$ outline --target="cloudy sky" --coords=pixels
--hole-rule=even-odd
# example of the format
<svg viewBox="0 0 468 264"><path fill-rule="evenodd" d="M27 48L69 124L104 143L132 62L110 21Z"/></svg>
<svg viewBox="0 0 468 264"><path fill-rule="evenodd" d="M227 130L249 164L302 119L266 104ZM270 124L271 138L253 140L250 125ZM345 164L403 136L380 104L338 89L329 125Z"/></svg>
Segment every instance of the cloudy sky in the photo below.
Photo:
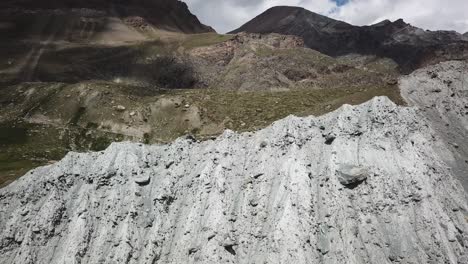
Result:
<svg viewBox="0 0 468 264"><path fill-rule="evenodd" d="M386 19L395 20L402 17L406 22L425 29L437 30L435 29L454 30L463 33L468 31L468 0L281 0L184 0L189 6L192 12L197 15L202 22L213 27L219 32L224 33L239 27L246 22L270 7L280 5L301 6L312 11L357 25L366 25L375 23Z"/></svg>

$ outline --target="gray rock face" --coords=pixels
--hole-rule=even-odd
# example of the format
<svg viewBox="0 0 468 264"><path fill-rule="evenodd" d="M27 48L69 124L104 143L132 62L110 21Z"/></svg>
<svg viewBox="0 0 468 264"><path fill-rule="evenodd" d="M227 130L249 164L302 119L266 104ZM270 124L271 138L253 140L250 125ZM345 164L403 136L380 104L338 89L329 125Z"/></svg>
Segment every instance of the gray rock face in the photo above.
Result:
<svg viewBox="0 0 468 264"><path fill-rule="evenodd" d="M400 80L400 86L403 97L412 104L418 106L421 110L421 114L429 120L442 142L438 142L450 147L451 154L440 156L453 169L453 174L458 175L468 193L468 63L465 61L449 61L421 69L408 76L405 77Z"/></svg>
<svg viewBox="0 0 468 264"><path fill-rule="evenodd" d="M126 143L113 144L104 152L83 154L71 153L59 163L34 170L9 186L0 190L0 263L289 263L467 263L468 225L466 220L467 204L463 189L444 157L452 154L452 148L446 145L416 108L397 107L386 98L376 98L365 104L354 107L347 105L325 116L304 118L289 117L255 133L236 134L228 131L216 140L204 142L180 139L169 145L150 146ZM337 171L343 170L343 163L367 169L367 180L354 188L345 188L336 176ZM324 135L336 135L332 145L325 144ZM361 175L361 170L351 167L349 175ZM143 186L140 179L149 179Z"/></svg>

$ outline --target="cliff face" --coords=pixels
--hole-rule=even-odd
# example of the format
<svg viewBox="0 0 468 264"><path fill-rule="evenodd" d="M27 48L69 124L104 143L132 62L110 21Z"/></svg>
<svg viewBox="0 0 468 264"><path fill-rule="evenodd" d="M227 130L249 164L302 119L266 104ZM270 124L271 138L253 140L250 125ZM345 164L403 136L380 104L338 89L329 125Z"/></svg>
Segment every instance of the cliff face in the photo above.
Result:
<svg viewBox="0 0 468 264"><path fill-rule="evenodd" d="M301 36L308 47L314 49L331 56L338 56L355 53L376 55L390 58L396 61L405 73L427 65L450 59L457 59L468 58L468 42L464 36L458 33L450 31L426 31L406 23L401 19L393 22L386 20L374 25L361 27L355 26L320 15L299 7L277 6L266 11L232 32L237 33L242 31L256 33L276 33Z"/></svg>
<svg viewBox="0 0 468 264"><path fill-rule="evenodd" d="M304 118L289 117L255 133L237 134L229 131L213 141L195 142L190 139L180 139L171 144L150 146L126 143L114 144L104 152L83 154L71 153L59 163L37 169L0 191L0 263L395 263L467 263L468 225L466 219L467 203L463 189L445 159L454 153L416 108L398 107L383 96L356 107L347 105L325 116Z"/></svg>

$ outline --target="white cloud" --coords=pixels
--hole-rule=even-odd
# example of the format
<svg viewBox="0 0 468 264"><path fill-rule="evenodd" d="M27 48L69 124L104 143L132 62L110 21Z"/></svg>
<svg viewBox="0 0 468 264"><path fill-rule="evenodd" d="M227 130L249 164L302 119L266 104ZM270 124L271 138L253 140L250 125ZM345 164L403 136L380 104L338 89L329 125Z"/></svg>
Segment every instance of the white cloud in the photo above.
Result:
<svg viewBox="0 0 468 264"><path fill-rule="evenodd" d="M349 3L336 10L331 16L337 19L358 25L365 25L379 22L385 19L394 20L402 17L406 22L425 29L438 30L455 30L462 33L468 31L468 0L373 0L351 0Z"/></svg>
<svg viewBox="0 0 468 264"><path fill-rule="evenodd" d="M297 6L301 6L311 11L322 14L357 25L366 25L375 23L385 19L395 20L402 17L405 21L421 28L435 30L439 29L444 30L455 30L462 33L468 31L468 0L357 0L353 0L341 7L337 7L334 1L330 0L221 0L185 0L193 13L197 15L202 22L213 27L220 32L226 32L235 29L272 6L282 5Z"/></svg>

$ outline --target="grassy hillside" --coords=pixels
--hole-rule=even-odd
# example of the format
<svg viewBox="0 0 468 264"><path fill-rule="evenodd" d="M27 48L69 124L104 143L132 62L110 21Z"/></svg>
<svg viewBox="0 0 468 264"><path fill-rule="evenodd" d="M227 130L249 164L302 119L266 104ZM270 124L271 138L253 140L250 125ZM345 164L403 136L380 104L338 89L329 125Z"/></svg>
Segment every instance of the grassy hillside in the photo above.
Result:
<svg viewBox="0 0 468 264"><path fill-rule="evenodd" d="M45 46L36 61L32 62L36 49L34 45L26 43L15 47L10 43L2 43L0 69L0 138L0 185L8 182L36 166L47 164L63 157L70 150L83 151L105 149L111 142L125 140L149 143L167 142L189 133L200 140L221 134L226 128L238 131L249 131L265 127L277 120L292 114L301 116L324 114L345 104L358 104L377 96L386 95L399 104L404 103L394 82L397 75L396 66L391 61L369 57L353 57L333 58L303 47L299 39L277 35L219 35L212 33L192 35L164 33L149 41L130 43L123 45L107 45L84 43L56 43ZM29 83L22 80L26 74L32 78Z"/></svg>

